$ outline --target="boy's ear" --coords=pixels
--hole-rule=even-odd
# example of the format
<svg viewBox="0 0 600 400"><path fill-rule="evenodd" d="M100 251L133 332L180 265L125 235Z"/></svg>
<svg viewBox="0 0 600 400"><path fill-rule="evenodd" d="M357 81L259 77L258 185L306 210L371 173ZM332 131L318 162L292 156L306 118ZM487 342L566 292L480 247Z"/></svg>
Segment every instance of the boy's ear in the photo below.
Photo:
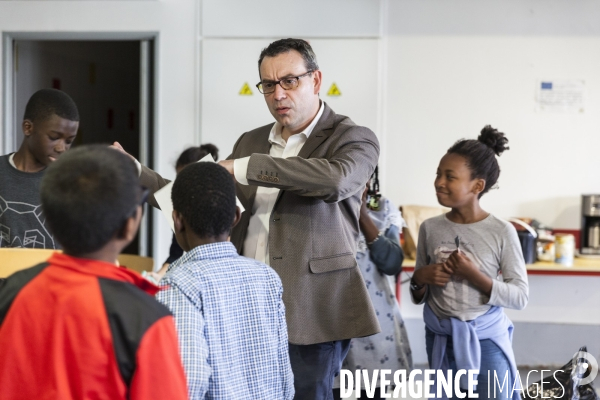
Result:
<svg viewBox="0 0 600 400"><path fill-rule="evenodd" d="M231 228L235 227L239 222L241 218L241 211L239 207L239 206L236 205L236 211L233 222Z"/></svg>
<svg viewBox="0 0 600 400"><path fill-rule="evenodd" d="M27 119L24 119L22 123L22 130L25 136L30 136L33 132L33 123L31 120Z"/></svg>
<svg viewBox="0 0 600 400"><path fill-rule="evenodd" d="M142 214L142 207L138 206L136 213L132 216L127 219L125 224L119 236L120 239L124 239L129 243L134 239L138 231L140 225Z"/></svg>
<svg viewBox="0 0 600 400"><path fill-rule="evenodd" d="M185 226L183 222L183 218L181 214L177 211L173 209L172 216L174 224L174 229L175 233L183 232L185 230Z"/></svg>

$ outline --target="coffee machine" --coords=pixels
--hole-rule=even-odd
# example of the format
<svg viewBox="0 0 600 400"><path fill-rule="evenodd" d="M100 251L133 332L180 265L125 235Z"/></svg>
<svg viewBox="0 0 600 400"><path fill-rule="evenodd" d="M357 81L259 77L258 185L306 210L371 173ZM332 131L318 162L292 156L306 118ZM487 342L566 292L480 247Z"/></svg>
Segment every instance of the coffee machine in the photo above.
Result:
<svg viewBox="0 0 600 400"><path fill-rule="evenodd" d="M600 194L596 194L592 195L582 195L582 217L580 241L580 254L585 255L600 255Z"/></svg>

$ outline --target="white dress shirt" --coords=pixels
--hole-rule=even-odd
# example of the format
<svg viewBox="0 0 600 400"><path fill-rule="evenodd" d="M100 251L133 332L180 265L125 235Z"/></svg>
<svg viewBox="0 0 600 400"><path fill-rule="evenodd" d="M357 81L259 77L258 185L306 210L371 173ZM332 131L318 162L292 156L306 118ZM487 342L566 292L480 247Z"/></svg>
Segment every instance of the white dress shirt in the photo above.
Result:
<svg viewBox="0 0 600 400"><path fill-rule="evenodd" d="M252 208L246 238L244 242L243 255L268 264L268 240L270 216L279 193L280 189L258 186L255 199ZM311 123L304 131L290 136L286 142L281 135L283 126L277 121L272 128L268 139L271 144L269 155L272 157L285 158L297 156L324 112L324 105L322 101L320 109ZM238 184L249 185L246 177L250 156L234 160L234 174Z"/></svg>

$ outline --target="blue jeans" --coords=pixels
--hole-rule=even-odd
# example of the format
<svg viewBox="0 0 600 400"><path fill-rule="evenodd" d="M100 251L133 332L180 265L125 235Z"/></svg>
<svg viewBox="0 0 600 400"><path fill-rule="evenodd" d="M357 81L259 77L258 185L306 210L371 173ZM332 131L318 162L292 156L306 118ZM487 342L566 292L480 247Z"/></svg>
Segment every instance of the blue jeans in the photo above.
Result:
<svg viewBox="0 0 600 400"><path fill-rule="evenodd" d="M480 371L477 379L478 383L475 393L479 394L479 399L510 399L511 392L512 388L510 383L512 375L510 369L510 365L508 360L502 351L491 339L480 340L481 354ZM435 334L426 327L426 348L429 365L432 365L432 352ZM452 338L448 336L446 352L450 366L454 374L457 369L454 355ZM488 374L489 376L489 393L488 390ZM509 378L505 382L505 377Z"/></svg>
<svg viewBox="0 0 600 400"><path fill-rule="evenodd" d="M348 352L350 345L350 339L345 340L321 343L309 345L299 345L289 344L289 353L291 366L294 376L295 400L333 400L333 393L332 389L335 376L339 373L342 363Z"/></svg>

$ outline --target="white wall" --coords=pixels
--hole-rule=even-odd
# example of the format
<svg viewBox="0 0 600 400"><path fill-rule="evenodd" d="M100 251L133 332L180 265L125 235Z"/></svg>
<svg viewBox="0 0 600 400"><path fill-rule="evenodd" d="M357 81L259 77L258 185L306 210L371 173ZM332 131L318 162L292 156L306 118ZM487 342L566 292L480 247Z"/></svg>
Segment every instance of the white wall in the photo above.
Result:
<svg viewBox="0 0 600 400"><path fill-rule="evenodd" d="M504 132L509 139L510 149L499 158L502 171L499 181L499 190L493 190L482 198L484 208L502 217L521 216L534 217L553 227L579 229L580 199L581 193L600 192L599 170L600 128L600 37L438 36L395 36L389 38L389 69L388 92L388 151L399 153L399 158L388 157L386 171L396 171L395 178L386 180L384 187L389 196L399 204L436 204L433 186L434 175L440 158L455 141L461 138L476 138L483 125L490 124ZM535 111L535 92L538 79L556 79L575 78L584 80L588 94L584 114L544 114Z"/></svg>
<svg viewBox="0 0 600 400"><path fill-rule="evenodd" d="M579 229L580 197L583 193L600 192L600 182L595 173L600 167L600 160L596 151L600 144L599 90L600 86L600 28L596 22L600 16L600 3L594 1L526 0L517 2L458 0L448 1L434 0L426 1L404 0L389 2L387 49L388 71L386 106L387 152L400 154L398 158L386 157L384 189L395 203L435 205L433 178L439 159L455 140L465 137L474 139L485 124L491 124L507 134L511 148L499 160L502 171L499 182L500 189L485 195L482 201L484 208L502 217L530 216L556 228ZM535 113L535 86L539 79L584 79L587 91L585 114L566 115Z"/></svg>

